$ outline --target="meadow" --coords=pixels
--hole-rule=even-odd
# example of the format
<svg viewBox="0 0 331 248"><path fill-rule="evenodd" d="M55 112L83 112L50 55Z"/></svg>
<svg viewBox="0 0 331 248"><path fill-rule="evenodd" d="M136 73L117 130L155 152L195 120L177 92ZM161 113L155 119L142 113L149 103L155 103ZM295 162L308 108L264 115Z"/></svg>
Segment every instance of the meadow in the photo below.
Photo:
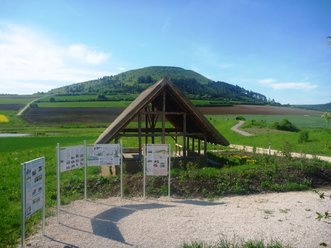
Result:
<svg viewBox="0 0 331 248"><path fill-rule="evenodd" d="M64 146L82 144L84 140L92 144L109 123L100 121L97 115L90 120L72 124L53 120L47 123L29 123L20 117L16 116L17 111L7 110L0 110L0 114L7 118L9 122L0 122L0 133L30 133L31 137L0 138L0 187L1 191L0 198L0 247L14 247L18 242L20 226L20 173L21 163L44 155L46 159L46 199L47 215L53 214L56 201L56 166L55 149L57 142ZM244 194L274 191L307 190L330 182L330 164L314 160L306 160L274 158L231 152L227 154L216 154L215 160L219 161L221 168L207 168L193 163L176 168L172 172L174 194L187 197L217 197L227 194ZM318 115L244 115L247 121L251 120L264 121L269 124L284 118L288 119L301 129L309 131L309 141L304 143L298 143L299 133L281 131L268 127L260 127L247 125L244 129L255 134L251 137L244 137L230 130L232 126L238 122L235 115L208 115L207 119L232 143L267 148L270 143L273 149L297 151L314 154L331 155L331 130ZM99 168L95 167L88 170L89 197L105 197L119 194L119 177L99 177ZM62 203L65 204L83 197L83 171L79 170L66 172L61 175L62 193ZM137 175L125 175L125 190L126 196L140 195L142 175L140 171ZM150 178L148 182L147 193L152 196L166 195L166 183L159 179ZM29 234L33 233L40 220L40 213L27 220L27 230ZM123 146L137 146L137 140L123 139ZM57 102L53 103L45 101L37 104L74 104L74 102ZM209 150L224 149L224 147L210 145ZM82 101L77 103L81 104L102 103L97 101L86 102Z"/></svg>
<svg viewBox="0 0 331 248"><path fill-rule="evenodd" d="M26 104L31 101L41 96L35 95L0 95L0 104Z"/></svg>
<svg viewBox="0 0 331 248"><path fill-rule="evenodd" d="M287 119L301 129L309 132L309 137L308 142L298 143L300 132L291 132L278 130L268 127L251 127L245 128L244 125L242 129L250 133L254 134L254 136L246 137L232 131L231 128L239 121L235 120L238 115L213 115L211 116L207 116L208 120L228 139L230 143L257 147L268 148L270 144L272 149L282 150L286 149L290 151L319 155L331 155L331 128L325 128L326 124L320 116L309 116L287 115L242 115L248 120L263 120L270 125L276 121L280 121L283 119Z"/></svg>

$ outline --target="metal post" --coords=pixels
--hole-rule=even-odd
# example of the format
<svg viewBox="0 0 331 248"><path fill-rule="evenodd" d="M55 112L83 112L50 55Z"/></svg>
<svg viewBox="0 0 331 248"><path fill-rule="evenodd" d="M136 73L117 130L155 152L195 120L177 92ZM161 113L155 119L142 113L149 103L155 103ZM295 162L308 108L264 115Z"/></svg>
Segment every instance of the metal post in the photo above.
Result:
<svg viewBox="0 0 331 248"><path fill-rule="evenodd" d="M168 148L168 175L169 173L168 182L168 197L170 198L171 193L170 189L171 191L171 147L169 143Z"/></svg>
<svg viewBox="0 0 331 248"><path fill-rule="evenodd" d="M61 206L60 199L60 145L58 142L57 147L57 222L60 223L59 218L60 204Z"/></svg>
<svg viewBox="0 0 331 248"><path fill-rule="evenodd" d="M42 235L45 236L45 210L46 212L45 204L46 200L45 193L45 180L46 182L45 172L46 166L45 161L45 157L43 157L44 162L43 165L44 163L43 174L43 202L42 219Z"/></svg>
<svg viewBox="0 0 331 248"><path fill-rule="evenodd" d="M147 150L146 152L147 148L147 146L145 143L144 148L144 155L143 170L143 198L146 198L146 167L145 169L146 165L146 161L147 155L146 157Z"/></svg>
<svg viewBox="0 0 331 248"><path fill-rule="evenodd" d="M122 152L123 150L122 145L122 141L120 141L120 187L121 199L123 196L123 156Z"/></svg>
<svg viewBox="0 0 331 248"><path fill-rule="evenodd" d="M21 247L24 248L25 248L25 207L26 209L25 203L26 199L25 201L26 194L25 189L25 178L26 172L25 167L25 163L22 163L21 166L22 166L21 171L21 206L22 210L21 217Z"/></svg>
<svg viewBox="0 0 331 248"><path fill-rule="evenodd" d="M84 200L87 200L87 149L86 140L84 140Z"/></svg>

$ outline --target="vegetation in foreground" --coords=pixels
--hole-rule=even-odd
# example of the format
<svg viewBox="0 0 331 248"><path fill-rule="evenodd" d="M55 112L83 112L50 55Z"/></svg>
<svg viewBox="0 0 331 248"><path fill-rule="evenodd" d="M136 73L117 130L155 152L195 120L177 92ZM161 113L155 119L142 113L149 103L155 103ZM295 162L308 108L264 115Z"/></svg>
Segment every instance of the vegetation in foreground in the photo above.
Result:
<svg viewBox="0 0 331 248"><path fill-rule="evenodd" d="M275 241L266 242L261 240L252 240L237 242L235 241L231 242L227 240L223 239L213 244L207 244L203 242L199 241L197 241L189 243L184 243L181 248L290 248L290 246L282 244L281 242Z"/></svg>
<svg viewBox="0 0 331 248"><path fill-rule="evenodd" d="M191 162L185 163L180 163L172 169L171 176L171 191L173 196L180 197L192 197L211 198L234 194L246 194L266 192L278 192L308 190L313 188L325 186L331 186L331 164L326 162L314 159L310 160L306 159L293 159L289 157L276 157L265 155L253 155L236 153L218 155L214 157L219 163L219 167L208 167ZM91 195L96 195L99 197L106 197L118 194L119 190L119 178L115 177L107 177L97 176L90 179L88 183ZM141 171L135 174L126 173L124 177L124 192L126 196L142 196L142 190L143 176ZM148 177L146 191L148 196L157 197L167 194L167 178L161 177ZM81 182L73 179L68 181L67 187L69 191L81 188Z"/></svg>

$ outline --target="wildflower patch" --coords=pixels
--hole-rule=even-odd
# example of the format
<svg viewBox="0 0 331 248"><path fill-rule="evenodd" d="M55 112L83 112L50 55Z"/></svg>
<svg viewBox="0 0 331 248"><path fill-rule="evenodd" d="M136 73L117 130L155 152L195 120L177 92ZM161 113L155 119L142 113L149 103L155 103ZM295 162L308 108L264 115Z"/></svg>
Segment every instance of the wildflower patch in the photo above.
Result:
<svg viewBox="0 0 331 248"><path fill-rule="evenodd" d="M2 114L0 114L0 123L9 122L9 120L7 116Z"/></svg>

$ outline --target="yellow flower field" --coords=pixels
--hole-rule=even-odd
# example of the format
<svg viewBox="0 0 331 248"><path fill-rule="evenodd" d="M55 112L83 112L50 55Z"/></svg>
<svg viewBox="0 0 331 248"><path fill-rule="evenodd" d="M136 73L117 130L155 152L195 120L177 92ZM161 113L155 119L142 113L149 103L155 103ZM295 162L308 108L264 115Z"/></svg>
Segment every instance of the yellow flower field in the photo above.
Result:
<svg viewBox="0 0 331 248"><path fill-rule="evenodd" d="M9 120L6 115L0 114L0 123L7 122L9 122Z"/></svg>

